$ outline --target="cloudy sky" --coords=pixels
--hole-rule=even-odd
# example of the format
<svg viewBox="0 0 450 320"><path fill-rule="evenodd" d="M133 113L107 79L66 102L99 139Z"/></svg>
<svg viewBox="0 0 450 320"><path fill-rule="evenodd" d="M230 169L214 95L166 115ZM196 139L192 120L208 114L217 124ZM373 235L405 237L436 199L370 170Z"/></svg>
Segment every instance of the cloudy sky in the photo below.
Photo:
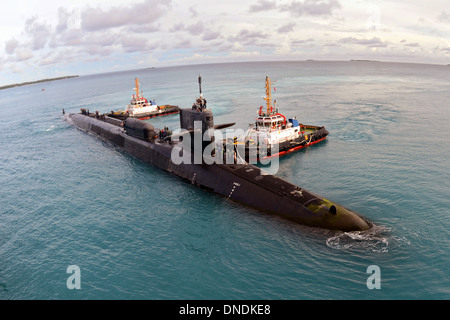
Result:
<svg viewBox="0 0 450 320"><path fill-rule="evenodd" d="M336 0L60 0L4 0L0 14L0 86L9 84L67 75L81 75L149 67L235 61L290 60L337 60L364 59L443 64L450 64L450 6L448 0L398 0L392 1Z"/></svg>

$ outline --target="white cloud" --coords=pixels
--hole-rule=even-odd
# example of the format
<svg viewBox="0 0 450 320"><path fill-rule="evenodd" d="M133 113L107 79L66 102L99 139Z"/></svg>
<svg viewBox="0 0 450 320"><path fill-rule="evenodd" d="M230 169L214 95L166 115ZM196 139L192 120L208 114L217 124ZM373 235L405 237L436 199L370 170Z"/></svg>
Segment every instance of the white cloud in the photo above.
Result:
<svg viewBox="0 0 450 320"><path fill-rule="evenodd" d="M25 61L30 59L33 57L33 53L32 52L29 48L23 47L17 47L15 51L16 57L15 61L20 62Z"/></svg>
<svg viewBox="0 0 450 320"><path fill-rule="evenodd" d="M58 24L57 24L55 29L55 33L61 33L69 29L80 29L81 27L81 14L80 10L71 9L73 10L71 10L61 7L59 8L58 9Z"/></svg>
<svg viewBox="0 0 450 320"><path fill-rule="evenodd" d="M170 7L171 0L146 0L143 2L135 3L128 6L114 6L106 9L87 7L81 11L81 27L87 31L95 31L130 25L145 25L153 23L164 15Z"/></svg>
<svg viewBox="0 0 450 320"><path fill-rule="evenodd" d="M45 23L38 22L38 17L34 16L25 21L25 27L24 29L26 33L31 39L31 49L36 50L41 49L45 47L50 37L51 33L50 26Z"/></svg>
<svg viewBox="0 0 450 320"><path fill-rule="evenodd" d="M354 44L361 45L373 48L374 47L387 47L388 43L389 42L382 41L380 38L376 37L369 39L362 38L360 39L353 37L346 37L348 38L343 38L338 41L339 43L346 44Z"/></svg>

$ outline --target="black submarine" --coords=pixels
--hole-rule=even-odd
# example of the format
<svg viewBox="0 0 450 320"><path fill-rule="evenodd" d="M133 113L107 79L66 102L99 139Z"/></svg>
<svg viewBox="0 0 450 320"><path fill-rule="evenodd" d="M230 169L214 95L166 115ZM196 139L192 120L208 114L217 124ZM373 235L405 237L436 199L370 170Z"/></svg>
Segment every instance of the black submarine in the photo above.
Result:
<svg viewBox="0 0 450 320"><path fill-rule="evenodd" d="M370 229L373 224L357 213L269 173L261 168L243 161L222 162L217 160L214 148L210 148L214 139L214 130L231 127L234 123L219 125L214 125L213 113L207 106L201 91L201 77L199 77L200 96L191 108L180 108L180 133L169 136L165 136L150 123L134 118L121 120L97 113L92 114L83 109L81 113L72 113L65 116L67 120L80 129L93 134L117 148L138 158L145 162L171 173L193 184L216 193L228 199L256 209L262 212L279 216L303 225L333 230L347 231L362 231ZM206 134L209 135L209 141L194 142ZM198 159L198 154L203 155Z"/></svg>

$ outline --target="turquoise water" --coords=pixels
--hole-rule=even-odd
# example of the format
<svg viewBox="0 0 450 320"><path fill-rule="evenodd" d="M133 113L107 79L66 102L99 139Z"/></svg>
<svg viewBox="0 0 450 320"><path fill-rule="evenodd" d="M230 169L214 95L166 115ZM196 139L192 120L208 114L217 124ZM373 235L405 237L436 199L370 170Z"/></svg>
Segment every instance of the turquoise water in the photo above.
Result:
<svg viewBox="0 0 450 320"><path fill-rule="evenodd" d="M384 299L450 299L449 265L450 177L448 166L450 155L450 66L369 62L270 62L206 65L150 69L88 76L26 86L0 91L1 124L0 137L0 299ZM157 103L190 107L198 93L197 76L203 77L202 89L217 123L236 122L236 128L244 129L255 118L257 109L263 102L265 75L277 81L275 97L281 112L288 116L295 116L305 124L324 125L330 133L326 141L281 159L278 176L362 214L375 224L374 230L362 234L334 232L302 226L244 207L184 182L176 177L152 167L73 127L62 118L61 111L77 112L82 108L104 112L123 108L132 96L135 77L139 77L145 97L155 99ZM81 288L69 290L67 286L69 265L79 266ZM380 289L369 289L367 268L373 264L380 268ZM178 115L146 120L158 127L178 128Z"/></svg>

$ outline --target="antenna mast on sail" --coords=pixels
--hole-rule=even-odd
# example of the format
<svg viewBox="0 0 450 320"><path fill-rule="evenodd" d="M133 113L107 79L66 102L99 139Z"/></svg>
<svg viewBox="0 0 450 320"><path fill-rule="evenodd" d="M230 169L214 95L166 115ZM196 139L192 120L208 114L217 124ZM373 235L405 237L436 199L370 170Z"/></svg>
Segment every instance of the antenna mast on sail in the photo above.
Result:
<svg viewBox="0 0 450 320"><path fill-rule="evenodd" d="M201 85L202 81L201 76L200 74L198 78L199 87L199 91L201 98L202 96L202 92Z"/></svg>

